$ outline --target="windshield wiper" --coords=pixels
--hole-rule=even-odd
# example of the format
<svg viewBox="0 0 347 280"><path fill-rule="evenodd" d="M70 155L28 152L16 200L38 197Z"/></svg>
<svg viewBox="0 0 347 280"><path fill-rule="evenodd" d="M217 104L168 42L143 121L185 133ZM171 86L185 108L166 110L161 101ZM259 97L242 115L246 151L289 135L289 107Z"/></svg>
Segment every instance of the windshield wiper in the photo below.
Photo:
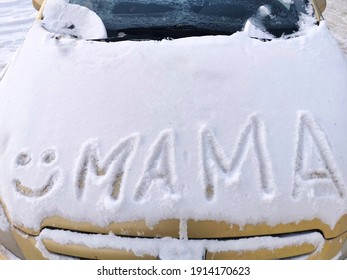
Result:
<svg viewBox="0 0 347 280"><path fill-rule="evenodd" d="M218 35L230 35L235 32L231 31L215 30L206 28L198 27L191 25L177 25L173 26L155 27L131 28L115 30L108 30L108 38L95 40L97 41L112 42L131 40L154 40L173 39L177 39L187 37L199 36Z"/></svg>

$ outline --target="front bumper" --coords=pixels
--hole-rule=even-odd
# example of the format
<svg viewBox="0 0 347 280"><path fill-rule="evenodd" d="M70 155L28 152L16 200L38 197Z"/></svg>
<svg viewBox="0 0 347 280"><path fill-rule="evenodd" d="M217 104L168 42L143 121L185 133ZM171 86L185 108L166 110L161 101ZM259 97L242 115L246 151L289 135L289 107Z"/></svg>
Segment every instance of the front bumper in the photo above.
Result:
<svg viewBox="0 0 347 280"><path fill-rule="evenodd" d="M84 222L74 222L58 216L44 218L38 231L20 225L12 221L7 209L0 203L0 259L116 259L121 260L152 259L203 259L210 260L247 259L322 259L345 258L347 253L347 215L342 216L332 228L318 219L271 226L266 224L246 225L242 227L221 221L207 220L183 220L175 219L163 220L154 225L148 225L144 220L110 224L106 227L100 227Z"/></svg>
<svg viewBox="0 0 347 280"><path fill-rule="evenodd" d="M27 235L17 230L13 230L13 234L26 259L117 259L121 260L150 259L202 259L211 260L244 259L248 260L255 259L331 259L339 256L347 237L347 233L333 239L327 240L318 232L310 232L272 236L252 237L235 239L215 240L208 239L196 240L165 238L157 238L121 237L110 234L93 234L51 229L45 229L36 237Z"/></svg>
<svg viewBox="0 0 347 280"><path fill-rule="evenodd" d="M318 226L317 221L303 222L296 225L280 225L273 227L263 225L242 227L234 226L228 226L223 222L190 220L186 221L172 220L163 221L152 227L148 227L145 222L114 223L107 228L100 228L84 223L75 223L56 217L45 220L41 232L35 232L24 228L20 229L8 222L7 230L1 229L0 234L2 244L0 248L0 259L116 259L121 260L152 259L202 259L211 260L244 259L248 260L255 259L330 259L343 257L347 239L347 231L334 236L334 230L326 233L320 229L313 230L313 226ZM341 219L335 228L335 234L343 226L345 219Z"/></svg>

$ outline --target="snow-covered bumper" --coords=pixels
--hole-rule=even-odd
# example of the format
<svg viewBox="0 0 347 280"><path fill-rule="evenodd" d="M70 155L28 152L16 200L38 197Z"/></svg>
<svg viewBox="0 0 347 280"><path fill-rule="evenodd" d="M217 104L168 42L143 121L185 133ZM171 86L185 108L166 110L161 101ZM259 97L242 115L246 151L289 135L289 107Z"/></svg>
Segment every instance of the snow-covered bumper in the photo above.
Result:
<svg viewBox="0 0 347 280"><path fill-rule="evenodd" d="M21 229L11 227L9 223L4 227L6 221L2 220L2 228L0 232L0 241L8 247L0 246L0 259L15 259L19 258L32 259L153 259L204 259L208 260L245 259L322 259L345 258L347 253L346 247L347 232L340 234L341 227L347 223L347 218L342 219L334 231L329 231L327 227L318 221L304 222L297 225L280 225L276 227L270 227L265 225L247 226L242 229L237 226L231 226L224 222L190 220L186 221L172 220L163 221L149 228L143 221L127 223L112 224L107 228L100 228L84 223L73 223L56 217L46 220L44 228L38 233L33 232L29 234ZM328 235L335 236L328 238L324 237L324 229ZM322 228L315 230L307 230L313 226ZM293 230L302 230L298 232L290 232Z"/></svg>

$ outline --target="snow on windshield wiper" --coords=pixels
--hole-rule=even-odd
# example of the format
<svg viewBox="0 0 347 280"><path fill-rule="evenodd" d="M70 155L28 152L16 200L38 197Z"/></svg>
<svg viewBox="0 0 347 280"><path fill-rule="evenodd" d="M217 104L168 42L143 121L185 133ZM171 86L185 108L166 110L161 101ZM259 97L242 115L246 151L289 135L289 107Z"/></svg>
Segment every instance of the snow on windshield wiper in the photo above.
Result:
<svg viewBox="0 0 347 280"><path fill-rule="evenodd" d="M228 31L216 30L193 26L194 25L173 25L175 26L153 27L133 28L114 30L108 30L108 38L102 39L98 39L97 41L113 42L129 40L154 40L173 39L177 39L187 37L199 36L216 35L231 35L234 31Z"/></svg>

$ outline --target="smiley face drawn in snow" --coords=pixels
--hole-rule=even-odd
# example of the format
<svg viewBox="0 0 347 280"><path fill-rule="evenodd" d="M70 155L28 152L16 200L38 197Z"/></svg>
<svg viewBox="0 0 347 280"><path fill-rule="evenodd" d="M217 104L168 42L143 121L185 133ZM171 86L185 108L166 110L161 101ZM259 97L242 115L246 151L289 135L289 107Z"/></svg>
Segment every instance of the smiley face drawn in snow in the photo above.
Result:
<svg viewBox="0 0 347 280"><path fill-rule="evenodd" d="M50 192L55 185L60 181L61 175L59 169L54 167L57 160L56 152L50 149L43 152L40 156L39 161L35 167L34 161L29 153L25 152L19 153L15 159L15 172L17 175L13 180L14 188L20 193L25 196L32 197L41 197ZM27 180L25 181L34 181L35 186L28 186L22 181L24 176ZM47 178L42 181L42 177L46 177ZM31 168L36 167L37 169Z"/></svg>

